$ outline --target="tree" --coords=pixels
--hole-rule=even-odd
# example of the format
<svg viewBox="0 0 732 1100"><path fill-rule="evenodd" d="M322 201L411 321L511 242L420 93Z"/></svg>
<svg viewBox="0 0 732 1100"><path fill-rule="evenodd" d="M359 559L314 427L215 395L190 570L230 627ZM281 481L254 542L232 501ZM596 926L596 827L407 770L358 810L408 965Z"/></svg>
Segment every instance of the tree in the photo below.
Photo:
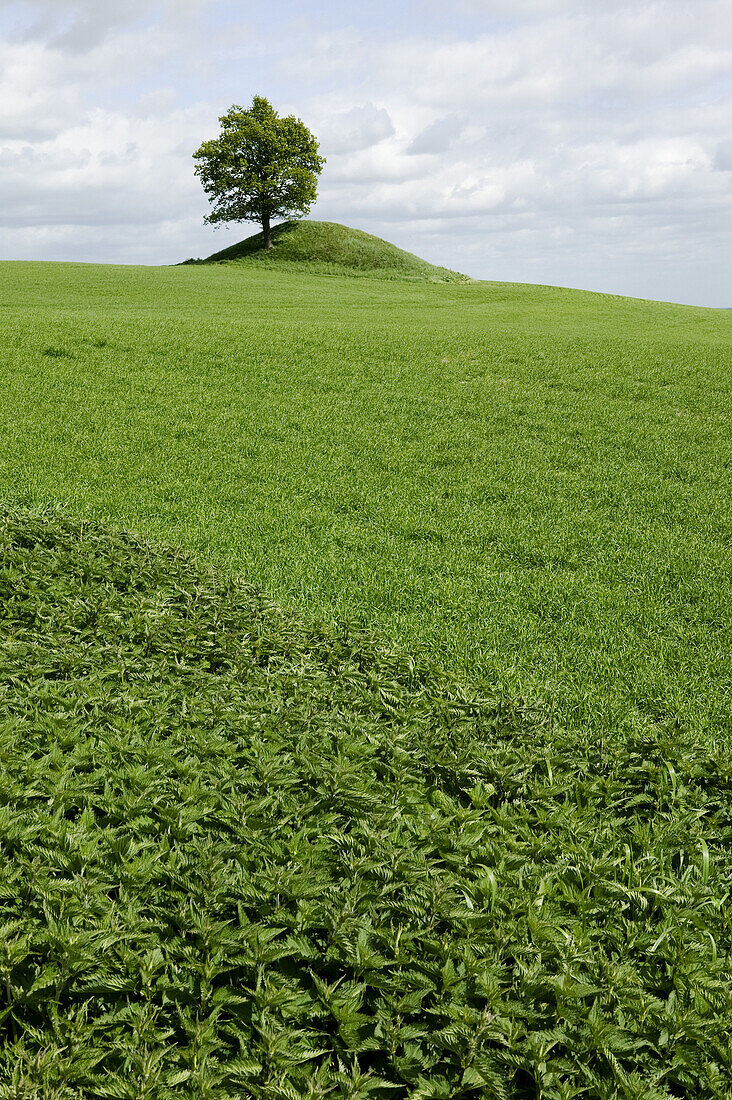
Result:
<svg viewBox="0 0 732 1100"><path fill-rule="evenodd" d="M317 195L317 180L325 161L318 153L318 142L301 120L291 116L281 118L266 98L256 95L249 110L234 104L220 119L221 131L218 137L202 143L193 156L198 163L195 170L213 207L205 222L210 223L229 221L260 221L266 250L271 248L271 218L307 214Z"/></svg>

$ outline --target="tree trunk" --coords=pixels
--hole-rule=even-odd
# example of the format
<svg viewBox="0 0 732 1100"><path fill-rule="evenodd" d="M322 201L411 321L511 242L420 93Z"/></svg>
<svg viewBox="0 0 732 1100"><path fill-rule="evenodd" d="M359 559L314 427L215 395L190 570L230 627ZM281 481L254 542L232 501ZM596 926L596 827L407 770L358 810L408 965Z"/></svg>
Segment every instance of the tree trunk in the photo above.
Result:
<svg viewBox="0 0 732 1100"><path fill-rule="evenodd" d="M270 214L268 210L262 212L262 225L264 237L264 248L271 251L272 243L270 221Z"/></svg>

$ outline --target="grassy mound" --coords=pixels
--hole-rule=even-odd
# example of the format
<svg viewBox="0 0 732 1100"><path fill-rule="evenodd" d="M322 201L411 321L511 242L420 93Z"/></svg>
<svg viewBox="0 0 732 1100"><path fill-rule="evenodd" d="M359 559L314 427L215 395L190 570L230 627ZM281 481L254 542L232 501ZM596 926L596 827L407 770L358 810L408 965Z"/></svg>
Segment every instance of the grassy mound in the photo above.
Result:
<svg viewBox="0 0 732 1100"><path fill-rule="evenodd" d="M467 1097L728 1097L732 1086L732 991L729 984L732 776L729 746L663 729L632 740L574 736L460 691L433 670L344 627L307 626L284 615L251 587L214 582L183 557L48 511L5 510L0 526L0 903L2 983L0 1081L4 1095L59 1100L80 1097L249 1097L291 1100L303 1096L446 1098Z"/></svg>
<svg viewBox="0 0 732 1100"><path fill-rule="evenodd" d="M441 267L434 266L386 241L362 231L335 223L305 220L284 222L272 230L273 249L265 252L263 233L258 233L203 260L185 262L219 263L235 261L272 265L287 264L305 265L321 272L338 274L343 273L374 274L385 277L437 282L470 282L468 277Z"/></svg>

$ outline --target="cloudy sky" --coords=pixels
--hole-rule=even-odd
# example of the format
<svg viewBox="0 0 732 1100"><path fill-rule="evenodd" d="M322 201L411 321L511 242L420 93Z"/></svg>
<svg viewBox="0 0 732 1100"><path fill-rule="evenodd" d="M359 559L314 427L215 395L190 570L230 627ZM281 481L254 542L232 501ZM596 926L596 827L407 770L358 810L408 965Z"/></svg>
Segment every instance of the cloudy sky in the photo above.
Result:
<svg viewBox="0 0 732 1100"><path fill-rule="evenodd" d="M327 160L313 217L361 227L437 262L482 278L556 284L713 306L732 306L732 2L726 0L322 0L0 0L0 257L159 264L207 254L255 231L256 226L205 227L207 202L193 170L192 152L202 140L217 134L219 114L262 93L283 113L296 113L317 135Z"/></svg>

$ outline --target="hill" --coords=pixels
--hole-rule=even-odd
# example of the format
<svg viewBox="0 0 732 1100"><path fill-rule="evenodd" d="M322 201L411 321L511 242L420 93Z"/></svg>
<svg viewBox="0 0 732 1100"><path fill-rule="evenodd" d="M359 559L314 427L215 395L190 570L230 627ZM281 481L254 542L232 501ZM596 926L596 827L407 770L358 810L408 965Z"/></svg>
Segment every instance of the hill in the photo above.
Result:
<svg viewBox="0 0 732 1100"><path fill-rule="evenodd" d="M265 251L263 234L259 233L199 261L188 260L184 263L241 263L275 265L302 265L326 274L356 274L434 282L469 282L468 277L444 268L434 266L386 241L359 230L335 223L301 220L282 223L272 230L273 249Z"/></svg>
<svg viewBox="0 0 732 1100"><path fill-rule="evenodd" d="M728 746L706 736L658 727L624 737L572 734L549 719L466 691L423 661L341 623L319 624L285 613L251 585L216 580L184 555L49 509L5 508L0 513L0 855L2 859L3 996L0 1084L8 1096L170 1098L403 1097L522 1100L539 1095L714 1100L730 1095L730 927L732 764Z"/></svg>

